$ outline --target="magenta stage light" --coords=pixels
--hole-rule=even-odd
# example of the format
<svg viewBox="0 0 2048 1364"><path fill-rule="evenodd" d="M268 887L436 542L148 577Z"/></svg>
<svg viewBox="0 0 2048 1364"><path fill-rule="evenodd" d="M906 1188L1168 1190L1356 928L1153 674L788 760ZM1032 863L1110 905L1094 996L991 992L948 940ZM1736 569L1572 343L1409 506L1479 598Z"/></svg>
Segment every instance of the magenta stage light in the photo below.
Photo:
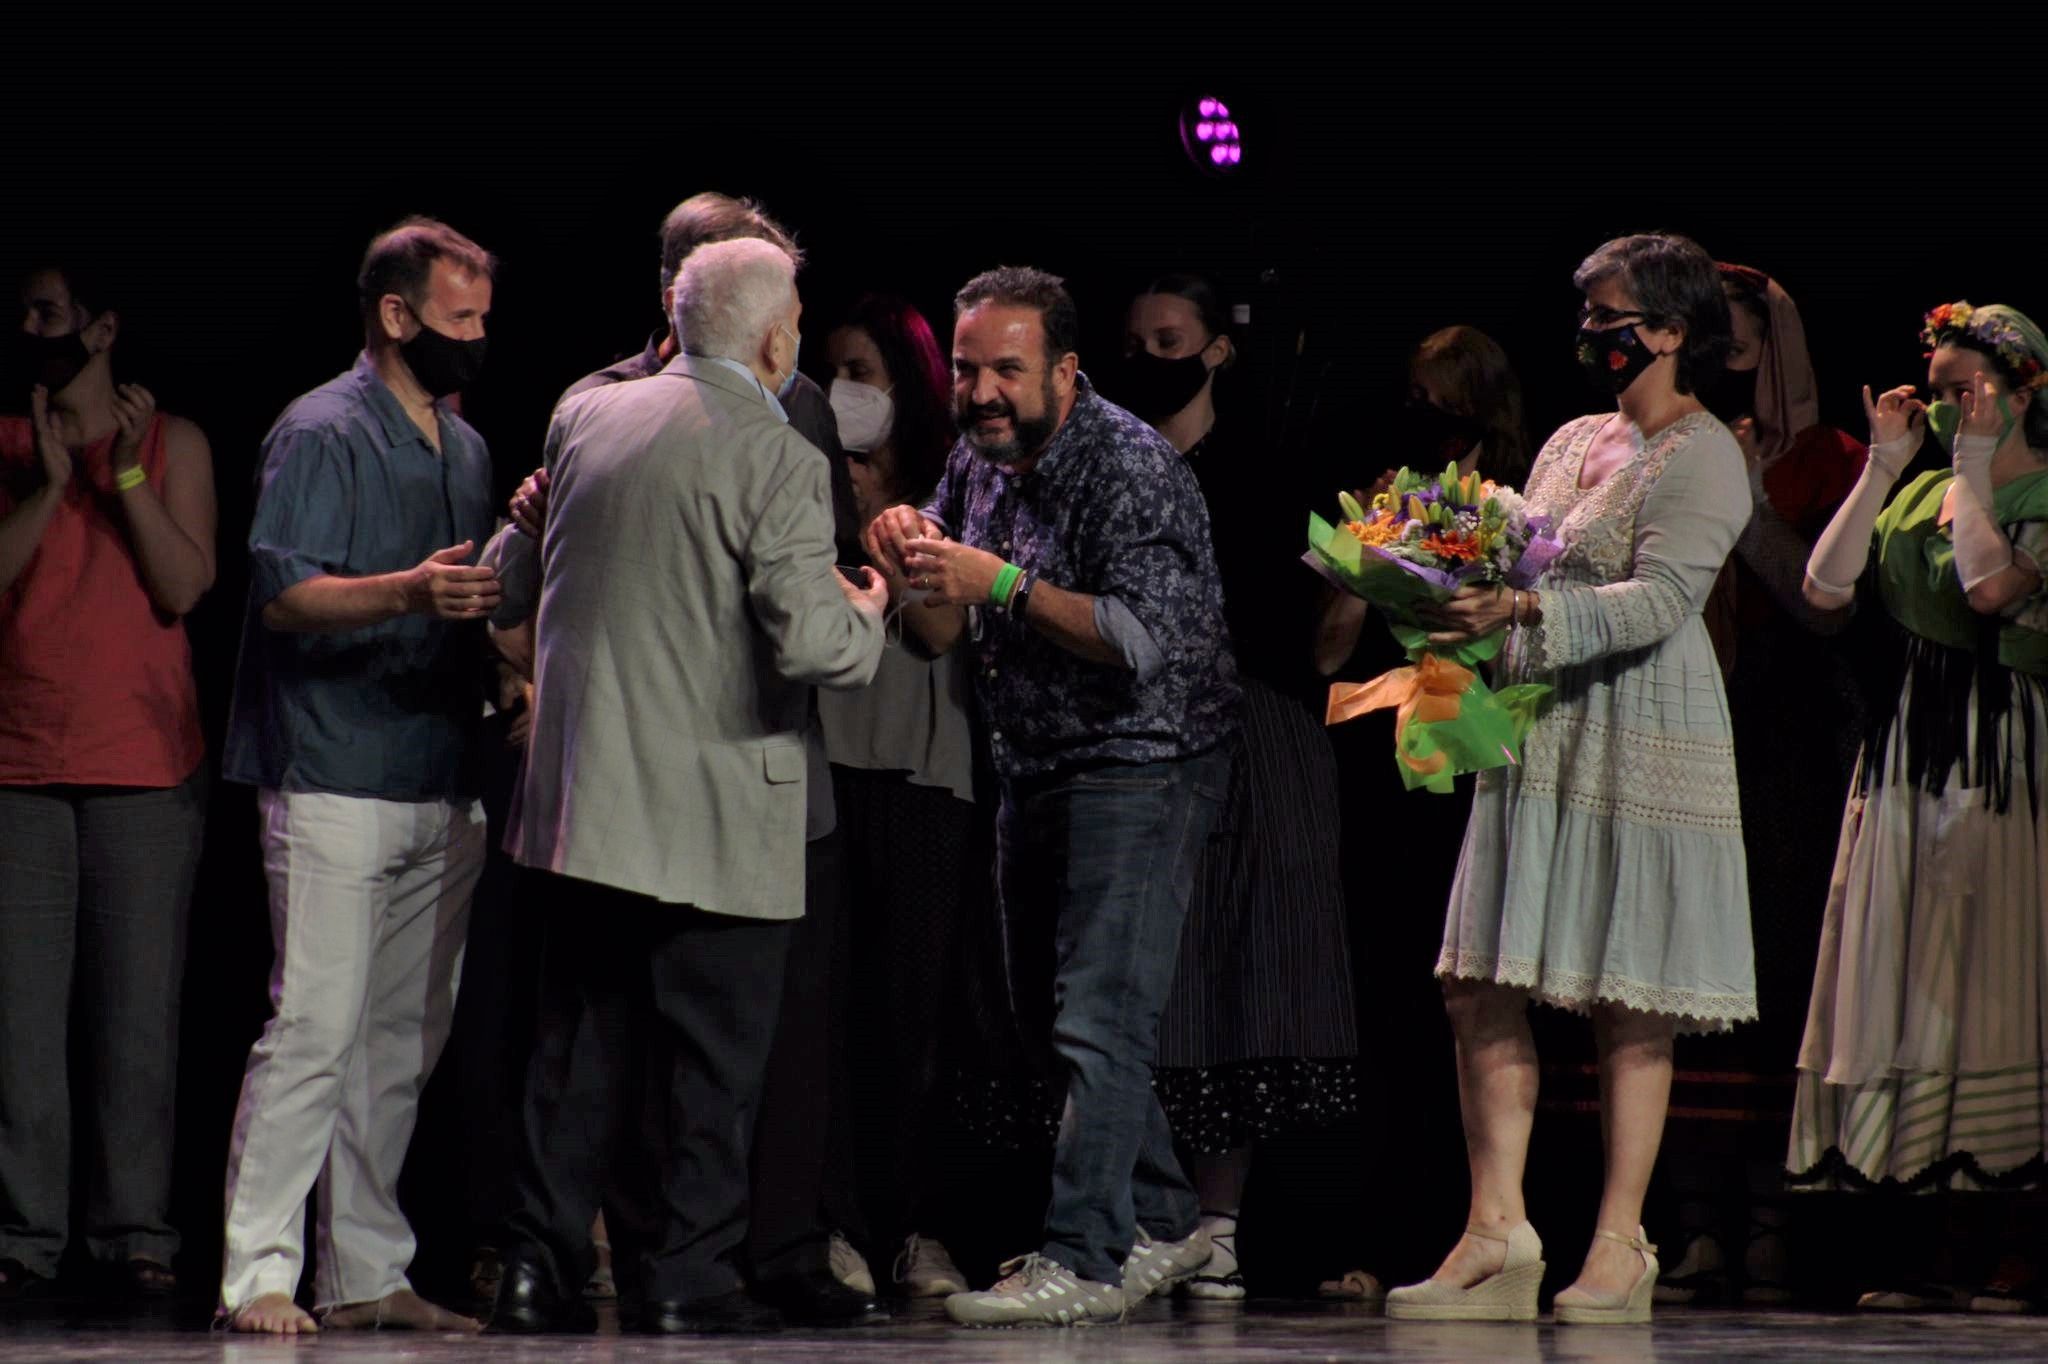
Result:
<svg viewBox="0 0 2048 1364"><path fill-rule="evenodd" d="M1243 155L1241 128L1230 116L1229 106L1212 94L1205 94L1183 106L1179 121L1180 138L1185 152L1197 167L1215 174L1230 174L1240 167Z"/></svg>

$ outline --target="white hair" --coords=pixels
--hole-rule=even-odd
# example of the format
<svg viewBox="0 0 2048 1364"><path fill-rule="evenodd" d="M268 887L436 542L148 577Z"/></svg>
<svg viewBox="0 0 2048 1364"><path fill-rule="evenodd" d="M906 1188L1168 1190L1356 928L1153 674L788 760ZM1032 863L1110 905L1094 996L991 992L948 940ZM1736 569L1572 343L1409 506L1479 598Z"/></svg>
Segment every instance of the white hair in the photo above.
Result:
<svg viewBox="0 0 2048 1364"><path fill-rule="evenodd" d="M750 364L771 328L790 311L795 301L795 264L786 251L772 243L761 239L743 238L699 246L684 261L675 281L672 319L683 351L691 355L727 358Z"/></svg>

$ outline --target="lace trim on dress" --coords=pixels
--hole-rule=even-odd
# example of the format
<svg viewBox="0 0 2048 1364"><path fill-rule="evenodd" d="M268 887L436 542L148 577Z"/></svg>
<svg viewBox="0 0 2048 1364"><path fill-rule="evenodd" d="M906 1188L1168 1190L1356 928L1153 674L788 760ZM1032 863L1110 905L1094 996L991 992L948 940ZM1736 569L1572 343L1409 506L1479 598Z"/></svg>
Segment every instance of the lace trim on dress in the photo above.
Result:
<svg viewBox="0 0 2048 1364"><path fill-rule="evenodd" d="M1754 1021L1758 1015L1755 995L1718 994L1649 984L1606 973L1596 976L1550 968L1535 958L1511 957L1450 949L1443 948L1434 973L1439 977L1480 980L1526 990L1540 1002L1585 1015L1595 1003L1617 1003L1633 1011L1678 1019L1680 1032L1727 1031L1736 1023Z"/></svg>
<svg viewBox="0 0 2048 1364"><path fill-rule="evenodd" d="M1567 546L1550 571L1568 583L1613 583L1626 579L1634 559L1635 523L1640 508L1660 478L1670 454L1691 434L1697 422L1689 416L1669 425L1634 457L1640 469L1631 477L1618 470L1591 489L1579 488L1585 453L1607 421L1620 419L1609 414L1586 417L1560 431L1557 453L1532 479L1524 497L1533 505L1560 517L1556 530Z"/></svg>
<svg viewBox="0 0 2048 1364"><path fill-rule="evenodd" d="M1549 796L1568 808L1641 826L1690 829L1739 837L1742 815L1731 740L1699 740L1651 730L1615 727L1604 721L1560 710L1532 729L1526 740L1519 780L1520 793ZM1567 753L1570 757L1571 780L1568 788L1561 779Z"/></svg>

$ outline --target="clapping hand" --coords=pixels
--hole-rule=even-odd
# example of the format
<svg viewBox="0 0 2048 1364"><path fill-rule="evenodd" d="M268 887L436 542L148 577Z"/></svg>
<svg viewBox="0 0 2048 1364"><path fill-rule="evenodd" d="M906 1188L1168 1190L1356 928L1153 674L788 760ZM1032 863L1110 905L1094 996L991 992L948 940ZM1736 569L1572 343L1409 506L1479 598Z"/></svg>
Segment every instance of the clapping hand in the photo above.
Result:
<svg viewBox="0 0 2048 1364"><path fill-rule="evenodd" d="M156 400L148 390L138 385L124 384L116 387L113 406L118 432L113 450L112 465L116 474L140 464L142 443L156 411Z"/></svg>
<svg viewBox="0 0 2048 1364"><path fill-rule="evenodd" d="M31 391L31 419L36 447L48 486L60 490L69 484L73 469L72 457L64 442L61 429L56 417L49 409L47 388L37 384Z"/></svg>
<svg viewBox="0 0 2048 1364"><path fill-rule="evenodd" d="M1757 435L1757 424L1755 416L1742 416L1728 426L1741 452L1746 468L1755 471L1761 462L1762 448Z"/></svg>

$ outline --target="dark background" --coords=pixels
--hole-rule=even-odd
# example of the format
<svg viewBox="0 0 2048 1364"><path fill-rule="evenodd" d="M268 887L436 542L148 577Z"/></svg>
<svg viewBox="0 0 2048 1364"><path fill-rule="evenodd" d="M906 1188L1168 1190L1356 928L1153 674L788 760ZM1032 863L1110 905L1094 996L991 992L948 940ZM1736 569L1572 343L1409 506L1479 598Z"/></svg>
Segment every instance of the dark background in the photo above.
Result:
<svg viewBox="0 0 2048 1364"><path fill-rule="evenodd" d="M1606 237L1654 227L1687 232L1718 256L1768 270L1800 301L1822 385L1824 419L1861 434L1858 385L1907 382L1920 373L1919 314L1960 296L2048 309L2035 200L2040 131L2021 86L1979 83L1932 38L1668 8L1547 22L1347 16L1312 22L1277 8L1156 7L1114 19L1019 10L1010 23L803 21L793 7L763 7L752 21L619 18L593 6L449 21L348 10L268 23L10 21L4 261L84 260L120 282L120 377L144 383L211 436L221 502L221 577L189 622L210 737L219 738L246 583L241 556L262 433L289 399L347 367L360 341L352 281L366 239L408 212L442 216L501 257L487 371L464 405L492 445L502 492L536 462L552 398L572 379L638 346L657 321L655 229L669 206L702 188L757 196L808 249L805 367L819 373L830 314L864 288L906 293L945 335L952 289L992 263L1032 263L1066 275L1082 308L1084 368L1115 355L1125 299L1150 274L1189 267L1211 273L1252 315L1221 403L1294 511L1401 461L1375 445L1375 428L1405 394L1405 353L1430 329L1470 322L1500 339L1521 373L1535 436L1598 404L1571 364L1574 264ZM243 1054L262 1021L269 948L249 793L221 788L195 911L185 1036L180 1211L197 1280L217 1262L220 1164ZM1204 91L1226 98L1246 138L1242 171L1226 181L1195 171L1176 141L1179 106ZM1304 1157L1341 1219L1399 1220L1402 1179L1327 1147ZM1371 954L1378 915L1439 913L1437 905L1352 904L1358 953ZM1453 1235L1457 1191L1422 1190L1433 1245ZM2007 11L1976 57L2040 50ZM1443 1044L1433 1017L1412 1036L1366 1038L1368 1065L1376 1050ZM1278 562L1271 591L1304 591L1303 571ZM1392 1102L1372 1121L1429 1123ZM1319 1234L1335 1256L1354 1238L1334 1226ZM1419 796L1401 814L1436 818Z"/></svg>

